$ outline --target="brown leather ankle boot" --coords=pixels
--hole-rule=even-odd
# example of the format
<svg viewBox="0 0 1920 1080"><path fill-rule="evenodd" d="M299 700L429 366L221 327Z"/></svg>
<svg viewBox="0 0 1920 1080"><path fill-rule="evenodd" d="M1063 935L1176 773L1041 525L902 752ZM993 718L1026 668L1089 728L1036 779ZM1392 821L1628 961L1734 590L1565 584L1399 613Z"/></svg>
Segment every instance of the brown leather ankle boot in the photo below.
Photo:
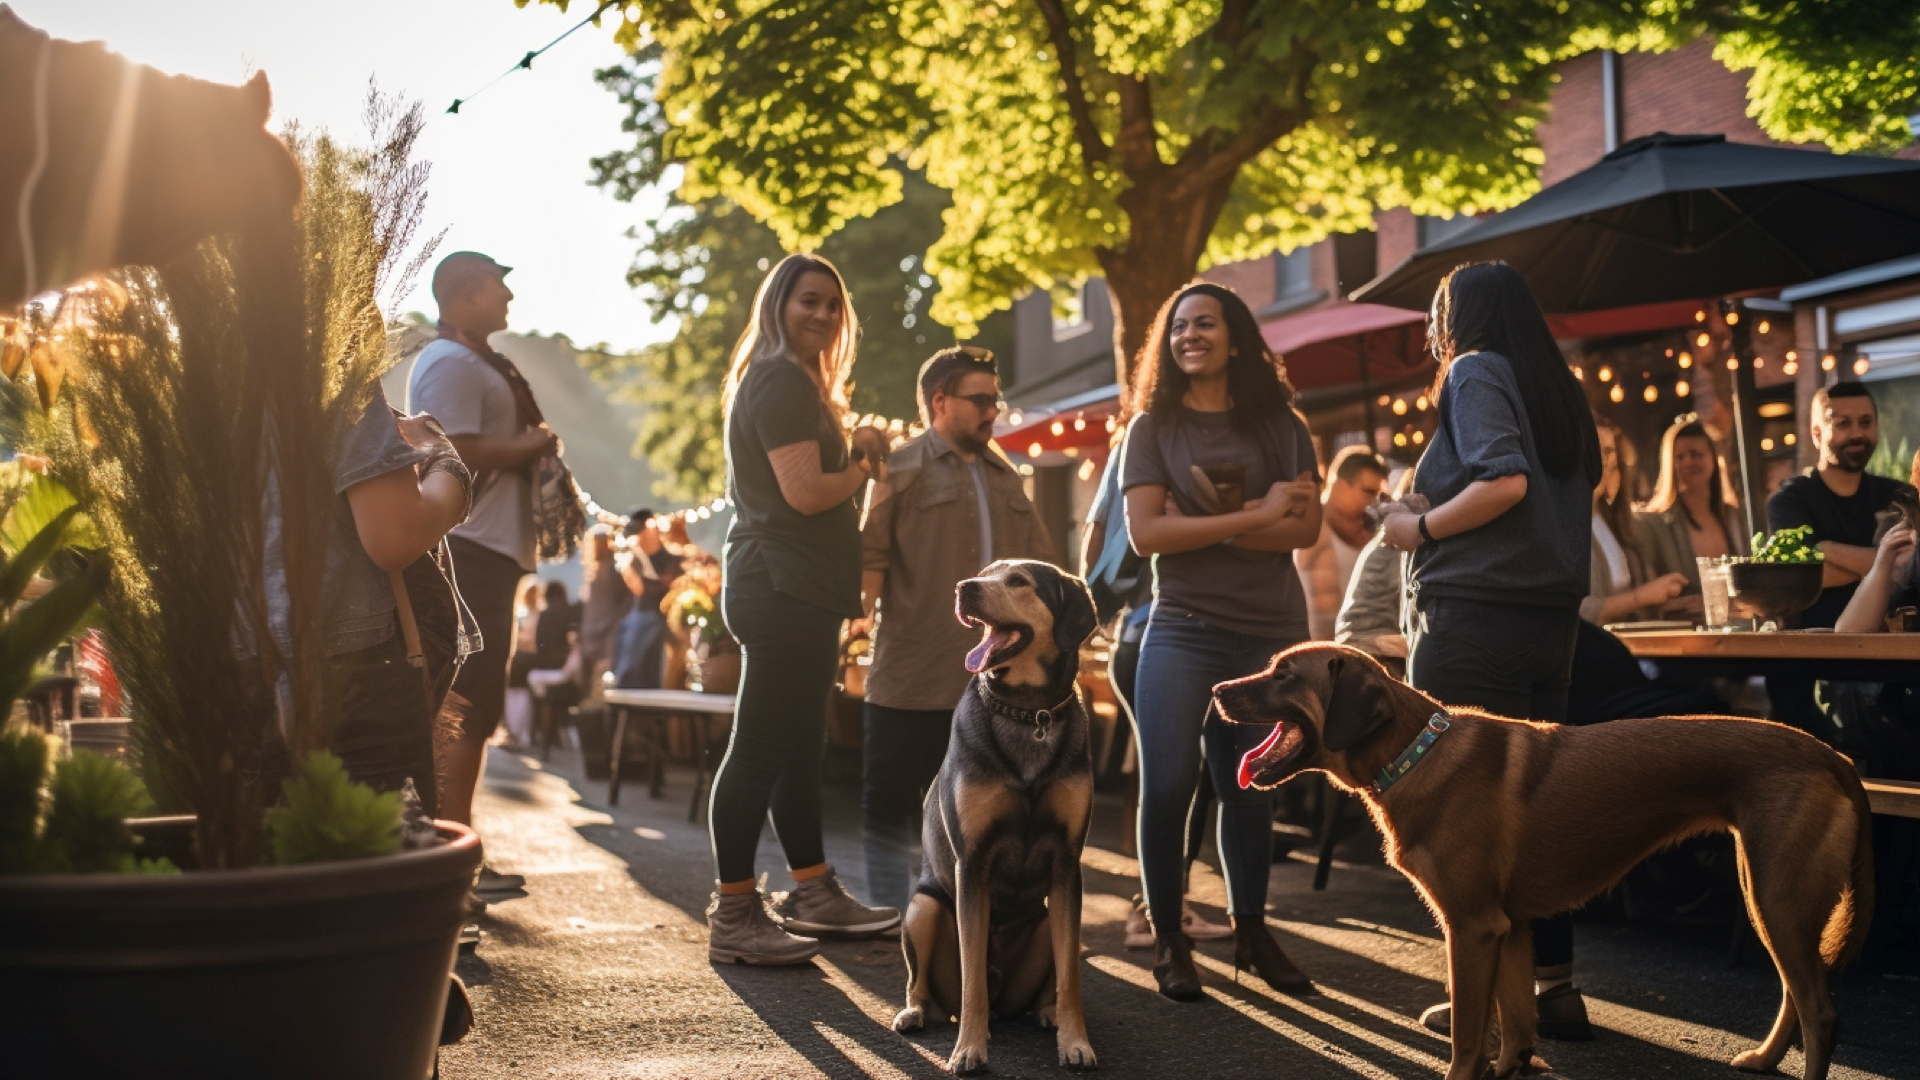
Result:
<svg viewBox="0 0 1920 1080"><path fill-rule="evenodd" d="M1243 969L1254 971L1275 990L1284 993L1303 995L1317 992L1311 980L1295 966L1275 940L1261 915L1245 917L1234 914L1232 921L1235 933L1235 973Z"/></svg>
<svg viewBox="0 0 1920 1080"><path fill-rule="evenodd" d="M1193 1001L1204 997L1198 973L1192 958L1192 940L1183 932L1176 930L1170 933L1156 933L1156 956L1152 971L1162 995L1177 1001Z"/></svg>

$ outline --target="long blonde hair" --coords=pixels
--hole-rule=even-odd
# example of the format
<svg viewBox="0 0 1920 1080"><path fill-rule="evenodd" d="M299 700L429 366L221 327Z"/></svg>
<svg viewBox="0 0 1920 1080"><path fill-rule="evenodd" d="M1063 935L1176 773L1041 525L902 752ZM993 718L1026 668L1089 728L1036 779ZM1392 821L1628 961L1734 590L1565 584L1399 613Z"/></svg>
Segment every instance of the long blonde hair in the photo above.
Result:
<svg viewBox="0 0 1920 1080"><path fill-rule="evenodd" d="M820 356L818 376L822 400L838 420L849 409L847 385L856 352L859 329L851 299L841 274L830 262L819 256L796 254L787 256L771 270L755 294L751 318L732 352L722 391L722 414L730 417L732 402L751 362L764 358L791 358L783 318L784 309L799 279L808 272L819 272L831 276L841 291L843 310L842 326L836 339Z"/></svg>
<svg viewBox="0 0 1920 1080"><path fill-rule="evenodd" d="M1678 504L1693 529L1706 528L1705 523L1693 521L1691 512L1680 499L1674 465L1675 444L1681 438L1697 438L1706 442L1714 465L1713 473L1709 480L1709 507L1717 522L1721 521L1726 508L1738 506L1738 496L1730 481L1727 469L1711 436L1695 415L1689 414L1678 419L1666 429L1661 441L1659 472L1653 492L1643 509L1649 512L1666 512Z"/></svg>

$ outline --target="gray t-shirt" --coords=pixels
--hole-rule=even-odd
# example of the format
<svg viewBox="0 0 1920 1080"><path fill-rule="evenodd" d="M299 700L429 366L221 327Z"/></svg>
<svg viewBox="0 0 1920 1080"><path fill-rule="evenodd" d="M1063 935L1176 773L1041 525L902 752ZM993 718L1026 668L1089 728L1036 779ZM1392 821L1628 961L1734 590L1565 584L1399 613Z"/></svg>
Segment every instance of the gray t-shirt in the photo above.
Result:
<svg viewBox="0 0 1920 1080"><path fill-rule="evenodd" d="M994 560L992 519L988 491L982 463L977 456L974 461L967 463L967 470L973 484L977 502L980 540L980 560L983 567Z"/></svg>
<svg viewBox="0 0 1920 1080"><path fill-rule="evenodd" d="M1582 470L1560 479L1546 473L1527 424L1518 383L1509 362L1497 353L1479 352L1458 357L1449 368L1441 393L1441 422L1415 470L1413 489L1438 506L1458 496L1471 483L1518 474L1529 478L1523 500L1492 521L1473 530L1420 545L1408 561L1409 598L1417 608L1425 597L1448 596L1499 603L1576 607L1590 589L1592 490Z"/></svg>
<svg viewBox="0 0 1920 1080"><path fill-rule="evenodd" d="M328 654L336 655L377 645L393 636L395 604L388 575L375 564L362 545L345 491L353 486L426 460L426 451L414 448L399 436L392 409L378 383L357 421L341 433L333 449L331 475L336 501L328 542L322 600L328 605ZM291 648L288 624L289 604L283 558L278 488L270 483L266 492L264 530L265 588L270 624L283 651Z"/></svg>
<svg viewBox="0 0 1920 1080"><path fill-rule="evenodd" d="M1130 425L1125 443L1122 490L1148 485L1166 486L1183 512L1196 517L1203 512L1194 497L1191 465L1239 462L1246 466L1245 492L1249 501L1263 497L1273 483L1290 481L1304 471L1319 479L1315 452L1306 422L1291 409L1267 419L1263 430L1247 432L1234 428L1228 413L1187 412L1178 419L1164 420L1151 413L1140 414ZM1153 557L1156 606L1184 612L1221 629L1257 637L1302 641L1309 633L1303 587L1289 552L1254 551L1231 545L1217 544L1192 551Z"/></svg>
<svg viewBox="0 0 1920 1080"><path fill-rule="evenodd" d="M429 343L415 359L409 382L409 413L430 412L451 436L510 438L523 431L512 390L508 381L469 348L443 337ZM533 572L537 566L530 480L525 469L495 470L479 476L471 514L452 534L514 559L524 571Z"/></svg>

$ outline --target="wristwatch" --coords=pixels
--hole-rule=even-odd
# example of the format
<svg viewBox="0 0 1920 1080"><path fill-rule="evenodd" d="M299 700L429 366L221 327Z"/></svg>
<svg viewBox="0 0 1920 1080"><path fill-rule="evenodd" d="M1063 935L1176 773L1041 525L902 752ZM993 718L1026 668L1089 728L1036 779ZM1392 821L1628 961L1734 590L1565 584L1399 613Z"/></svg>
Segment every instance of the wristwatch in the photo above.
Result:
<svg viewBox="0 0 1920 1080"><path fill-rule="evenodd" d="M1437 542L1436 538L1430 532L1427 525L1426 514L1422 513L1417 519L1419 532L1421 536L1426 542L1433 543Z"/></svg>

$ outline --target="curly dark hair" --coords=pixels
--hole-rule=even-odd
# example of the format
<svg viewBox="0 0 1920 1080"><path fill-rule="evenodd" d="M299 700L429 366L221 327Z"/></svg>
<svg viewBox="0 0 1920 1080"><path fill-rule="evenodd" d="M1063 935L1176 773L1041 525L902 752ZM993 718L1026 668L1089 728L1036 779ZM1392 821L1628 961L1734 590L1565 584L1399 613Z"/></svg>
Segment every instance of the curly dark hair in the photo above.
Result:
<svg viewBox="0 0 1920 1080"><path fill-rule="evenodd" d="M1281 363L1262 337L1258 322L1244 301L1229 288L1208 282L1193 282L1171 296L1161 305L1135 363L1132 385L1127 404L1129 413L1150 412L1177 419L1187 412L1183 399L1191 381L1174 359L1170 326L1179 304L1192 295L1207 295L1219 301L1229 333L1231 352L1227 367L1231 425L1242 430L1253 430L1261 423L1294 405L1295 391L1286 379Z"/></svg>

